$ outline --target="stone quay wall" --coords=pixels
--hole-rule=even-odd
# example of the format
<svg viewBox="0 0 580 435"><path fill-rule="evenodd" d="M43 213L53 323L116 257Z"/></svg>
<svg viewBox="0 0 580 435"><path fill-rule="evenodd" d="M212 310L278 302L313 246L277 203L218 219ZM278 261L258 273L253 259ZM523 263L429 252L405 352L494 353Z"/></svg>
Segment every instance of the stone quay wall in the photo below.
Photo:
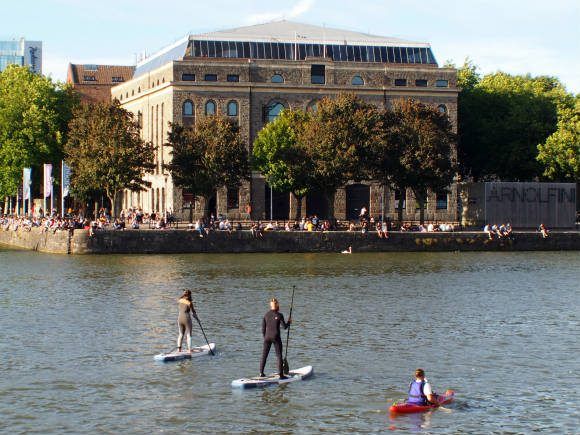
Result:
<svg viewBox="0 0 580 435"><path fill-rule="evenodd" d="M250 253L319 252L339 252L352 246L353 252L421 252L480 251L545 251L580 250L580 231L554 232L544 240L537 232L525 232L515 233L514 240L491 240L481 232L431 233L419 233L413 232L391 233L388 239L381 239L373 232L363 234L359 232L286 232L264 233L263 238L256 238L248 231L234 232L230 234L223 232L212 233L202 238L196 232L184 230L145 230L105 231L97 232L93 237L89 237L87 230L65 231L53 233L34 228L30 231L0 231L0 244L22 249L64 254L154 254L187 253Z"/></svg>

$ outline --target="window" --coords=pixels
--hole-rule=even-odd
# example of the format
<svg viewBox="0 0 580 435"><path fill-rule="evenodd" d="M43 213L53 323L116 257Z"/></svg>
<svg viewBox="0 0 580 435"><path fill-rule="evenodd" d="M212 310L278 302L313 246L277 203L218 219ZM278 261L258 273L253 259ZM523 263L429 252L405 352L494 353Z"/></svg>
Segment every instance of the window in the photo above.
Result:
<svg viewBox="0 0 580 435"><path fill-rule="evenodd" d="M420 87L426 87L428 85L428 81L424 79L416 79L415 82L415 86Z"/></svg>
<svg viewBox="0 0 580 435"><path fill-rule="evenodd" d="M230 82L239 82L239 75L235 74L228 74L227 77L227 81Z"/></svg>
<svg viewBox="0 0 580 435"><path fill-rule="evenodd" d="M447 112L447 107L443 104L442 104L437 107L437 108L439 112L439 113L444 114L448 113Z"/></svg>
<svg viewBox="0 0 580 435"><path fill-rule="evenodd" d="M399 203L399 201L402 201L401 208L405 210L406 204L406 192L403 192L399 190L396 190L395 193L395 202L394 200L395 207L398 211Z"/></svg>
<svg viewBox="0 0 580 435"><path fill-rule="evenodd" d="M435 86L438 87L448 87L449 85L448 80L442 79L438 79L437 81L436 79Z"/></svg>
<svg viewBox="0 0 580 435"><path fill-rule="evenodd" d="M217 74L207 74L204 76L204 80L207 81L217 81Z"/></svg>
<svg viewBox="0 0 580 435"><path fill-rule="evenodd" d="M141 111L138 111L137 116L137 120L138 128L142 129L143 127L143 116Z"/></svg>
<svg viewBox="0 0 580 435"><path fill-rule="evenodd" d="M190 126L194 124L194 106L192 102L193 101L187 100L183 103L182 110L182 117L183 125L186 127Z"/></svg>
<svg viewBox="0 0 580 435"><path fill-rule="evenodd" d="M208 116L215 115L216 111L216 104L214 101L210 100L206 103L205 108L205 115Z"/></svg>
<svg viewBox="0 0 580 435"><path fill-rule="evenodd" d="M131 93L132 96L134 96L135 90L134 92L134 88Z"/></svg>
<svg viewBox="0 0 580 435"><path fill-rule="evenodd" d="M395 86L407 86L407 80L405 79L395 79L394 82Z"/></svg>
<svg viewBox="0 0 580 435"><path fill-rule="evenodd" d="M285 108L283 104L278 102L275 102L265 108L265 122L269 122L273 121L276 117L278 117L281 112Z"/></svg>
<svg viewBox="0 0 580 435"><path fill-rule="evenodd" d="M357 86L364 85L364 81L360 75L353 76L351 84Z"/></svg>
<svg viewBox="0 0 580 435"><path fill-rule="evenodd" d="M190 100L186 100L183 104L183 107L182 112L183 116L193 116L193 104Z"/></svg>
<svg viewBox="0 0 580 435"><path fill-rule="evenodd" d="M129 95L127 91L125 96L127 99Z"/></svg>
<svg viewBox="0 0 580 435"><path fill-rule="evenodd" d="M325 66L323 65L312 65L311 68L311 83L314 84L325 84Z"/></svg>
<svg viewBox="0 0 580 435"><path fill-rule="evenodd" d="M124 81L123 77L117 76L113 76L112 79L112 83L117 83L124 82Z"/></svg>
<svg viewBox="0 0 580 435"><path fill-rule="evenodd" d="M447 195L448 197L447 192L438 192L436 195L436 209L439 210L445 210L448 208L447 205L448 200Z"/></svg>
<svg viewBox="0 0 580 435"><path fill-rule="evenodd" d="M96 77L92 75L84 75L83 80L86 81L96 81Z"/></svg>
<svg viewBox="0 0 580 435"><path fill-rule="evenodd" d="M230 116L238 116L238 103L235 101L230 101L227 106L227 115Z"/></svg>
<svg viewBox="0 0 580 435"><path fill-rule="evenodd" d="M158 80L157 78L157 84L159 87L160 82L159 78Z"/></svg>
<svg viewBox="0 0 580 435"><path fill-rule="evenodd" d="M309 103L308 104L306 110L308 112L316 112L317 110L318 100L313 100Z"/></svg>
<svg viewBox="0 0 580 435"><path fill-rule="evenodd" d="M141 91L141 89L139 86L138 88L138 93L142 92Z"/></svg>
<svg viewBox="0 0 580 435"><path fill-rule="evenodd" d="M97 71L98 69L98 65L92 64L86 64L84 65L83 66L85 71Z"/></svg>
<svg viewBox="0 0 580 435"><path fill-rule="evenodd" d="M239 189L236 187L228 187L227 190L227 208L230 209L235 209L239 208Z"/></svg>
<svg viewBox="0 0 580 435"><path fill-rule="evenodd" d="M183 73L182 76L182 81L195 81L195 74L189 73Z"/></svg>
<svg viewBox="0 0 580 435"><path fill-rule="evenodd" d="M284 83L284 79L282 75L278 74L274 74L271 78L271 82L274 83Z"/></svg>

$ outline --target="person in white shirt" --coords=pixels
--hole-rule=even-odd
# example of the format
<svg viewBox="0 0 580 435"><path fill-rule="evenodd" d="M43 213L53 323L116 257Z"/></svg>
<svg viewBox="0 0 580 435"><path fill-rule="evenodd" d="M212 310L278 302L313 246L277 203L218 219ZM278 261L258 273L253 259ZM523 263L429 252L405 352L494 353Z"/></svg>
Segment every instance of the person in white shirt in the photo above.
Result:
<svg viewBox="0 0 580 435"><path fill-rule="evenodd" d="M427 405L431 403L436 403L437 399L436 395L433 392L430 384L425 377L424 369L417 369L415 372L415 379L410 383L409 388L409 395L407 403L419 405Z"/></svg>

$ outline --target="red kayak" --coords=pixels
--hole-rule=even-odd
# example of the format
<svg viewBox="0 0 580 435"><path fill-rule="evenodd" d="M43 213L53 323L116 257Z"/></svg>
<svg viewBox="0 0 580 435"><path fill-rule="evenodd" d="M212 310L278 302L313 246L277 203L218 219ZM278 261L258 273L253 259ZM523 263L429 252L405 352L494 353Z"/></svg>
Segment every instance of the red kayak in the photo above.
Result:
<svg viewBox="0 0 580 435"><path fill-rule="evenodd" d="M437 396L437 404L422 405L403 403L399 404L395 403L389 409L391 413L396 414L401 414L418 413L428 411L449 403L453 401L455 392L452 390L447 390L445 394Z"/></svg>

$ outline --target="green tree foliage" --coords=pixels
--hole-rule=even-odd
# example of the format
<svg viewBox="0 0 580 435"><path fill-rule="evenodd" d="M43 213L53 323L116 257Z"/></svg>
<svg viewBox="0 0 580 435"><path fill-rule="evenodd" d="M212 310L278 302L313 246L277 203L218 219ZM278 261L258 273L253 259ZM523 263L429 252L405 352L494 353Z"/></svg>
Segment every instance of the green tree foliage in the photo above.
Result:
<svg viewBox="0 0 580 435"><path fill-rule="evenodd" d="M452 130L452 126L447 116L428 106L413 100L400 100L395 102L391 111L385 111L382 116L383 129L379 138L372 146L375 163L369 165L375 178L401 192L405 192L407 188L411 188L419 204L421 224L424 222L424 212L428 191L445 191L451 183L456 172L452 156L452 147L456 141L456 136ZM402 200L398 208L398 219L402 222Z"/></svg>
<svg viewBox="0 0 580 435"><path fill-rule="evenodd" d="M351 94L341 94L336 99L325 98L320 101L315 112L310 116L305 126L301 140L308 146L313 162L313 178L315 186L324 193L327 201L327 209L331 218L334 214L333 200L336 190L350 180L360 180L366 175L361 164L365 151L376 135L380 126L378 109Z"/></svg>
<svg viewBox="0 0 580 435"><path fill-rule="evenodd" d="M85 198L93 192L104 192L110 201L112 213L115 217L115 206L118 193L125 189L139 191L152 184L143 179L146 173L154 169L154 147L149 143L145 143L140 136L140 129L131 112L121 108L118 101L79 106L74 112L74 116L69 125L69 137L65 147L66 160L71 168L71 188L74 195L80 198Z"/></svg>
<svg viewBox="0 0 580 435"><path fill-rule="evenodd" d="M571 181L580 182L580 97L576 96L573 107L561 107L559 114L558 128L546 141L545 143L538 146L539 153L537 158L545 167L544 174L548 179L559 181Z"/></svg>
<svg viewBox="0 0 580 435"><path fill-rule="evenodd" d="M175 185L191 193L197 198L201 197L205 199L204 216L208 214L208 201L215 194L215 190L221 187L237 187L242 180L249 179L250 173L247 149L240 135L237 124L224 117L213 116L203 118L197 122L195 128L186 128L179 124L170 124L171 129L168 138L167 146L171 147L172 161L166 165L172 175Z"/></svg>
<svg viewBox="0 0 580 435"><path fill-rule="evenodd" d="M26 67L11 65L0 74L0 196L15 195L22 179L22 168L33 167L33 179L38 182L42 163L53 163L57 168L63 155L63 147L66 140L68 122L71 117L72 110L77 100L69 86L53 83L50 79L33 73ZM32 186L40 184L36 182Z"/></svg>
<svg viewBox="0 0 580 435"><path fill-rule="evenodd" d="M463 175L471 176L476 180L494 179L515 180L530 180L541 175L544 169L537 159L538 145L544 143L548 137L556 131L560 106L569 106L570 96L559 81L552 77L532 77L528 75L514 76L500 72L480 77L475 66L468 60L458 71L458 84L461 89L458 102L459 156Z"/></svg>
<svg viewBox="0 0 580 435"><path fill-rule="evenodd" d="M308 118L308 114L300 110L293 111L285 109L275 120L267 124L258 134L253 146L253 166L262 173L268 183L273 189L283 192L291 192L297 200L296 219L300 219L301 213L302 200L312 188L313 182L313 163L308 148L300 140L301 135Z"/></svg>

